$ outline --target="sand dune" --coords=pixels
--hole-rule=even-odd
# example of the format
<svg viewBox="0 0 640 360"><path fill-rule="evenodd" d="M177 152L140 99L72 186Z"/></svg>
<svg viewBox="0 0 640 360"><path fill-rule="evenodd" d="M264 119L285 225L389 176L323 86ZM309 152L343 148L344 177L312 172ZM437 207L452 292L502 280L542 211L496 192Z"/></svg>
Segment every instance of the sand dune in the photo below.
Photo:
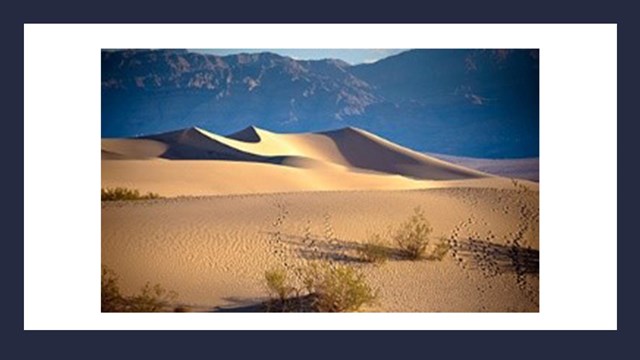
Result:
<svg viewBox="0 0 640 360"><path fill-rule="evenodd" d="M140 139L102 139L102 147L103 159L105 159L105 153L111 156L117 156L118 159L146 159L157 158L163 155L168 150L168 145L159 141Z"/></svg>
<svg viewBox="0 0 640 360"><path fill-rule="evenodd" d="M153 157L176 160L220 160L263 163L296 167L331 168L337 169L336 165L352 171L369 171L403 176L415 179L430 180L446 180L476 178L491 176L480 172L442 161L400 146L360 129L348 128L318 133L290 134L279 134L251 127L225 137L195 127L187 129L133 139L103 140L103 150L108 152L102 159L114 159L114 154L127 159L141 159Z"/></svg>
<svg viewBox="0 0 640 360"><path fill-rule="evenodd" d="M386 190L426 189L447 187L460 188L467 187L508 188L512 187L511 181L504 178L490 178L430 181L413 179L398 175L390 175L382 173L367 173L352 171L337 166L333 167L321 162L324 167L285 166L261 163L217 160L213 161L182 160L175 161L157 159L153 160L102 160L102 187L122 187L135 188L145 192L150 191L165 196L193 196L243 194L275 193L305 191ZM522 181L536 191L538 184Z"/></svg>
<svg viewBox="0 0 640 360"><path fill-rule="evenodd" d="M251 127L225 137L195 127L187 129L132 139L103 139L102 144L102 157L103 187L133 187L167 196L190 195L211 195L305 191L417 189L444 186L439 181L479 179L498 179L488 175L439 160L399 146L360 129L348 128L321 133L279 134Z"/></svg>
<svg viewBox="0 0 640 360"><path fill-rule="evenodd" d="M227 161L223 160L209 161L185 160L173 161L159 159L157 160L108 160L102 161L103 187L126 187L159 193L164 196L218 195L310 191L405 189L427 188L428 182L415 180L397 175L373 174L361 173L327 167L321 168L317 166L311 168L275 165L266 163Z"/></svg>

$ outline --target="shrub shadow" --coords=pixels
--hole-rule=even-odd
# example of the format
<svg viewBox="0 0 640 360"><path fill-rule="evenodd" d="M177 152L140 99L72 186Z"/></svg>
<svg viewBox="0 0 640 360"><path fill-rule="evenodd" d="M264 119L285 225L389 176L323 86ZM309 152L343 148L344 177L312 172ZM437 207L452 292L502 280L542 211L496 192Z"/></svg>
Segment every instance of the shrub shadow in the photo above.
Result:
<svg viewBox="0 0 640 360"><path fill-rule="evenodd" d="M246 299L230 298L225 298L226 301L234 302L239 305L234 305L222 307L216 307L211 310L213 312L315 312L314 306L317 296L314 294L310 294L300 296L290 297L284 300L274 299L267 300L256 303L248 303Z"/></svg>
<svg viewBox="0 0 640 360"><path fill-rule="evenodd" d="M520 275L529 274L539 274L539 250L511 245L511 246L496 244L491 242L470 238L465 240L457 240L453 242L453 247L460 259L464 259L474 266L488 274L495 275L503 273L515 273Z"/></svg>
<svg viewBox="0 0 640 360"><path fill-rule="evenodd" d="M354 264L365 264L370 263L357 253L364 248L365 244L336 238L330 239L314 236L306 237L293 234L289 234L276 232L265 232L271 236L279 236L281 242L291 247L294 252L304 260L329 260L334 262ZM384 245L378 245L383 249L387 255L388 260L400 261L403 260L409 260L404 252L399 249ZM429 256L423 259L429 260Z"/></svg>

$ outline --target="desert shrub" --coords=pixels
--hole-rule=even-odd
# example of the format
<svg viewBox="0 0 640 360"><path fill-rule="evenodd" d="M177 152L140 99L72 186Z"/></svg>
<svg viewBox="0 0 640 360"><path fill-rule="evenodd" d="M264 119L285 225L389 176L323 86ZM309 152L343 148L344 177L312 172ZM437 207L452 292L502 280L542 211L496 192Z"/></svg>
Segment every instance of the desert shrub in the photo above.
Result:
<svg viewBox="0 0 640 360"><path fill-rule="evenodd" d="M382 264L392 257L392 251L383 243L382 238L379 234L375 234L370 237L368 241L362 244L358 249L358 253L361 259L366 262L378 264Z"/></svg>
<svg viewBox="0 0 640 360"><path fill-rule="evenodd" d="M450 250L451 249L451 245L445 240L447 239L439 239L439 242L434 246L432 251L430 255L428 257L429 260L434 260L439 261L443 260L446 255Z"/></svg>
<svg viewBox="0 0 640 360"><path fill-rule="evenodd" d="M323 312L358 311L363 305L373 303L379 294L368 285L364 276L354 265L344 265L339 262L350 261L351 257L346 254L347 248L342 246L333 228L330 215L325 213L323 217L323 245L319 239L313 239L310 222L306 223L302 243L304 248L299 251L306 261L298 262L288 258L288 253L281 228L288 213L284 204L276 203L279 210L276 220L272 224L274 230L269 238L269 244L281 265L280 269L267 271L264 278L271 300L261 304L266 311Z"/></svg>
<svg viewBox="0 0 640 360"><path fill-rule="evenodd" d="M123 310L125 303L124 298L121 294L118 284L119 278L115 272L107 267L102 266L101 289L101 308L102 312L118 312Z"/></svg>
<svg viewBox="0 0 640 360"><path fill-rule="evenodd" d="M127 309L124 311L131 312L159 312L167 310L169 304L177 298L177 293L164 289L160 284L151 285L150 283L146 283L139 294L127 298Z"/></svg>
<svg viewBox="0 0 640 360"><path fill-rule="evenodd" d="M283 302L293 293L295 288L289 285L287 279L287 274L285 270L281 269L277 269L273 270L265 271L265 278L268 289L272 297L277 297L278 300Z"/></svg>
<svg viewBox="0 0 640 360"><path fill-rule="evenodd" d="M287 274L285 270L272 270L264 273L272 300L266 308L281 311L289 311L304 312L308 311L321 312L348 312L357 311L364 305L373 303L378 295L367 283L362 273L352 266L339 265L322 262L322 266L315 261L301 270L304 275L302 281L302 288L291 286L287 280Z"/></svg>
<svg viewBox="0 0 640 360"><path fill-rule="evenodd" d="M315 310L321 312L348 312L357 311L364 305L373 303L376 299L378 295L367 283L362 273L350 266L338 265L325 267L319 271L315 271L316 277L312 283L315 297L314 306Z"/></svg>
<svg viewBox="0 0 640 360"><path fill-rule="evenodd" d="M102 312L157 312L166 311L169 307L170 302L174 301L178 296L177 292L165 290L159 283L152 286L149 282L142 288L140 293L132 296L126 296L121 293L118 285L119 277L114 271L103 265L102 272L101 308Z"/></svg>
<svg viewBox="0 0 640 360"><path fill-rule="evenodd" d="M429 244L432 229L423 212L420 207L416 207L413 214L406 222L402 223L393 236L393 238L405 256L410 259L414 260L418 260L424 257L426 251Z"/></svg>
<svg viewBox="0 0 640 360"><path fill-rule="evenodd" d="M156 199L160 197L157 193L147 192L146 194L142 194L136 189L130 189L122 187L118 187L112 188L101 189L101 200L104 201L131 200L141 200Z"/></svg>

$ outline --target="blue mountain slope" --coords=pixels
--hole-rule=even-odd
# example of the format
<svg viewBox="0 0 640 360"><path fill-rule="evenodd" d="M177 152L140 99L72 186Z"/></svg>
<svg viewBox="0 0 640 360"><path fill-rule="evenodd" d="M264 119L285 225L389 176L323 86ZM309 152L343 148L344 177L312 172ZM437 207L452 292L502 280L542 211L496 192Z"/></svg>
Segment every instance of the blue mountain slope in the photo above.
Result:
<svg viewBox="0 0 640 360"><path fill-rule="evenodd" d="M270 53L242 54L223 56L207 55L179 50L126 50L102 52L102 137L120 137L155 133L193 126L204 127L218 133L230 133L252 124L281 132L321 131L326 129L354 126L368 130L416 150L486 158L525 157L538 156L539 116L538 54L536 50L411 50L373 63L353 66L339 60L300 61Z"/></svg>

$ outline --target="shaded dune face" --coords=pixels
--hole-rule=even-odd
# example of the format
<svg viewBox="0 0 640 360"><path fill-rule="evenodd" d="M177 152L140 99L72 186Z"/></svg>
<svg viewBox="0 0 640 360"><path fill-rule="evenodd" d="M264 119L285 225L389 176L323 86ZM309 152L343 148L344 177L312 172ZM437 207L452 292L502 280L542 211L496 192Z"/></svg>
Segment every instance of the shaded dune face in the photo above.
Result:
<svg viewBox="0 0 640 360"><path fill-rule="evenodd" d="M403 147L360 129L350 127L337 130L318 133L288 134L279 134L252 127L247 128L225 137L195 127L176 131L130 139L103 139L102 144L102 160L135 159L149 159L156 158L172 160L220 160L271 164L302 168L339 168L359 172L371 172L405 176L409 178L424 180L453 180L489 177L490 175L439 160Z"/></svg>
<svg viewBox="0 0 640 360"><path fill-rule="evenodd" d="M261 139L257 132L255 128L251 126L232 134L228 135L227 138L240 141L251 143L257 143L261 141Z"/></svg>
<svg viewBox="0 0 640 360"><path fill-rule="evenodd" d="M167 146L167 151L161 155L162 158L176 160L227 160L238 161L261 162L269 162L269 157L248 153L211 138L196 128L189 129L149 136L146 138L164 142Z"/></svg>
<svg viewBox="0 0 640 360"><path fill-rule="evenodd" d="M432 158L395 144L357 128L347 128L323 133L334 141L349 165L358 168L369 169L381 172L397 174L418 179L441 180L450 180L476 178L487 176L481 173Z"/></svg>
<svg viewBox="0 0 640 360"><path fill-rule="evenodd" d="M168 145L160 141L140 139L102 139L102 159L148 159L160 157L167 151Z"/></svg>

